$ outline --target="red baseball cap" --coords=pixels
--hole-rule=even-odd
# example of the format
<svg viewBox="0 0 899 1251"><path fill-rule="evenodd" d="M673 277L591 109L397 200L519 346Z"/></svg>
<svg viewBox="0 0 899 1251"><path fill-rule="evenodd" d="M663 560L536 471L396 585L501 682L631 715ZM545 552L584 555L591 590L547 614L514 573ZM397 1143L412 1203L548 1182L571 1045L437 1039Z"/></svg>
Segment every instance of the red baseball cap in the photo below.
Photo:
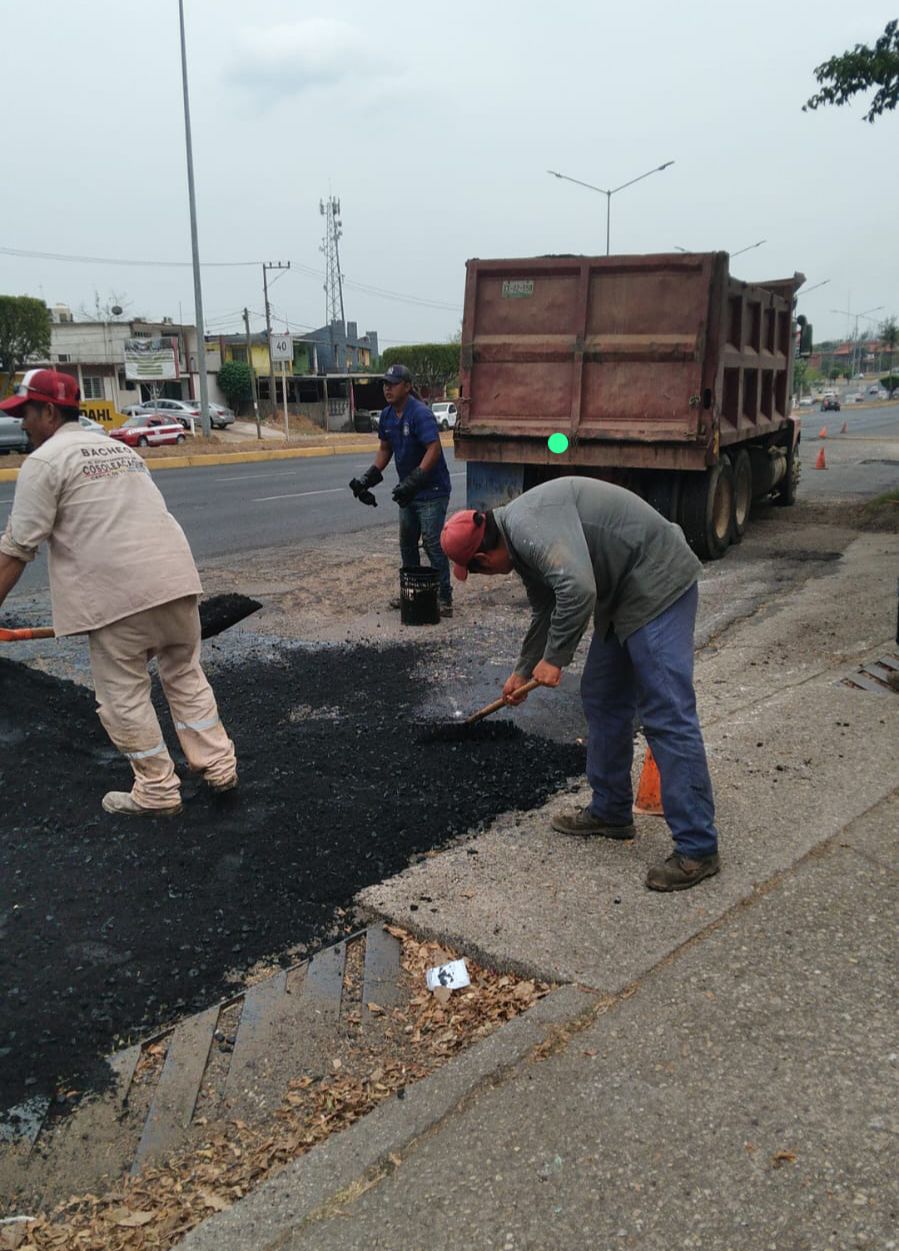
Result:
<svg viewBox="0 0 899 1251"><path fill-rule="evenodd" d="M476 512L472 510L464 510L456 513L447 521L442 531L440 540L443 551L453 564L453 571L457 579L465 581L468 575L468 565L480 548L483 541L486 528L486 518L483 512Z"/></svg>
<svg viewBox="0 0 899 1251"><path fill-rule="evenodd" d="M0 403L0 411L14 412L30 402L53 404L62 407L80 407L80 391L75 378L70 375L49 369L35 369L26 372L21 383L15 387L13 395Z"/></svg>

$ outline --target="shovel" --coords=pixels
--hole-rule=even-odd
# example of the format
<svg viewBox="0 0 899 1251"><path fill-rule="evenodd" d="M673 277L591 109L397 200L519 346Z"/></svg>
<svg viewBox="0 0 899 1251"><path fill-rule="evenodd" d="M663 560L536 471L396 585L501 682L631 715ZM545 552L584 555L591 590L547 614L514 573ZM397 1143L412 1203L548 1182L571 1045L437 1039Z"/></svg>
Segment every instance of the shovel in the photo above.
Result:
<svg viewBox="0 0 899 1251"><path fill-rule="evenodd" d="M202 639L206 639L217 635L259 610L262 606L260 602L243 595L233 594L225 594L204 599L199 606ZM0 642L15 642L51 638L55 637L55 631L50 627L0 629Z"/></svg>
<svg viewBox="0 0 899 1251"><path fill-rule="evenodd" d="M474 727L483 720L503 708L509 706L505 697L499 697L464 720L434 726L424 731L418 738L419 743L464 741L469 738ZM537 688L540 684L537 680L531 679L517 690L516 694L526 694Z"/></svg>

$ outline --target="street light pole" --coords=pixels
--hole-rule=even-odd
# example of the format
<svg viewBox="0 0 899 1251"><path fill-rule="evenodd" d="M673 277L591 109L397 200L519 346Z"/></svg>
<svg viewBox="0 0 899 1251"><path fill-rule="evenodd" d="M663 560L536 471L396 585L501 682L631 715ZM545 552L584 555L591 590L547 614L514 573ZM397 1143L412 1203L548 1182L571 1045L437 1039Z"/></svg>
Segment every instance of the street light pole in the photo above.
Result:
<svg viewBox="0 0 899 1251"><path fill-rule="evenodd" d="M861 318L869 318L869 314L882 310L884 306L876 306L863 312L853 313L849 310L831 310L832 313L843 315L855 319L855 323L853 335L853 342L852 359L853 363L852 372L854 378L855 374L859 372L859 367L861 363L861 354L858 339L858 323Z"/></svg>
<svg viewBox="0 0 899 1251"><path fill-rule="evenodd" d="M661 172L674 164L672 160L650 170L612 189L606 189L595 186L553 170L547 170L548 173L555 177L595 191L606 196L607 204L606 256L610 256L610 221L611 197L618 192L639 182L657 172Z"/></svg>
<svg viewBox="0 0 899 1251"><path fill-rule="evenodd" d="M205 340L205 325L203 311L193 161L187 68L184 11L183 0L179 0L179 15L183 94L189 201L197 344L197 366L199 378L201 425L204 438L209 438L211 429L210 422Z"/></svg>

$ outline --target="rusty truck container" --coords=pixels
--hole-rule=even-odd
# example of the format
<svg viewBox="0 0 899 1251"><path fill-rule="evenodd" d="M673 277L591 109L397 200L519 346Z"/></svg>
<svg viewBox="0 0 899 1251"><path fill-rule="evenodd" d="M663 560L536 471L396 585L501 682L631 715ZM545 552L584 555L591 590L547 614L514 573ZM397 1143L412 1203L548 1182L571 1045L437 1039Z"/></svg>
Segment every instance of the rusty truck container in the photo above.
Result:
<svg viewBox="0 0 899 1251"><path fill-rule="evenodd" d="M467 462L470 507L491 507L552 476L584 472L629 485L683 527L690 543L705 558L719 556L744 531L753 497L771 494L791 504L798 478L798 423L790 416L794 343L793 305L801 277L748 285L729 275L727 253L595 257L570 256L468 261L462 334L460 416L455 429L456 455ZM548 438L557 432L568 436L568 449L560 455L549 451Z"/></svg>

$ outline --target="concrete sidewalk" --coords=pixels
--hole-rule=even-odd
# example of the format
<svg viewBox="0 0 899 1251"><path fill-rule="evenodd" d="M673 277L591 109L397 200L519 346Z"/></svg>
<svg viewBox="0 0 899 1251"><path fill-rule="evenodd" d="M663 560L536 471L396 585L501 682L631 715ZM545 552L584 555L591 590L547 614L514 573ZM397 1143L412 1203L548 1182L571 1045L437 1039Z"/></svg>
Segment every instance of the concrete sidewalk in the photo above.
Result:
<svg viewBox="0 0 899 1251"><path fill-rule="evenodd" d="M896 880L899 863L899 696L867 694L838 684L865 659L894 650L896 537L871 534L855 541L829 577L813 581L737 626L698 659L698 684L718 802L724 867L721 876L679 896L655 896L642 888L644 865L667 851L664 823L643 818L633 845L582 843L549 834L547 812L514 814L460 848L451 849L364 895L377 912L448 938L487 961L550 974L571 983L431 1077L300 1159L232 1208L201 1225L179 1244L188 1251L461 1248L701 1248L711 1251L895 1248L897 1057L893 1023Z"/></svg>

